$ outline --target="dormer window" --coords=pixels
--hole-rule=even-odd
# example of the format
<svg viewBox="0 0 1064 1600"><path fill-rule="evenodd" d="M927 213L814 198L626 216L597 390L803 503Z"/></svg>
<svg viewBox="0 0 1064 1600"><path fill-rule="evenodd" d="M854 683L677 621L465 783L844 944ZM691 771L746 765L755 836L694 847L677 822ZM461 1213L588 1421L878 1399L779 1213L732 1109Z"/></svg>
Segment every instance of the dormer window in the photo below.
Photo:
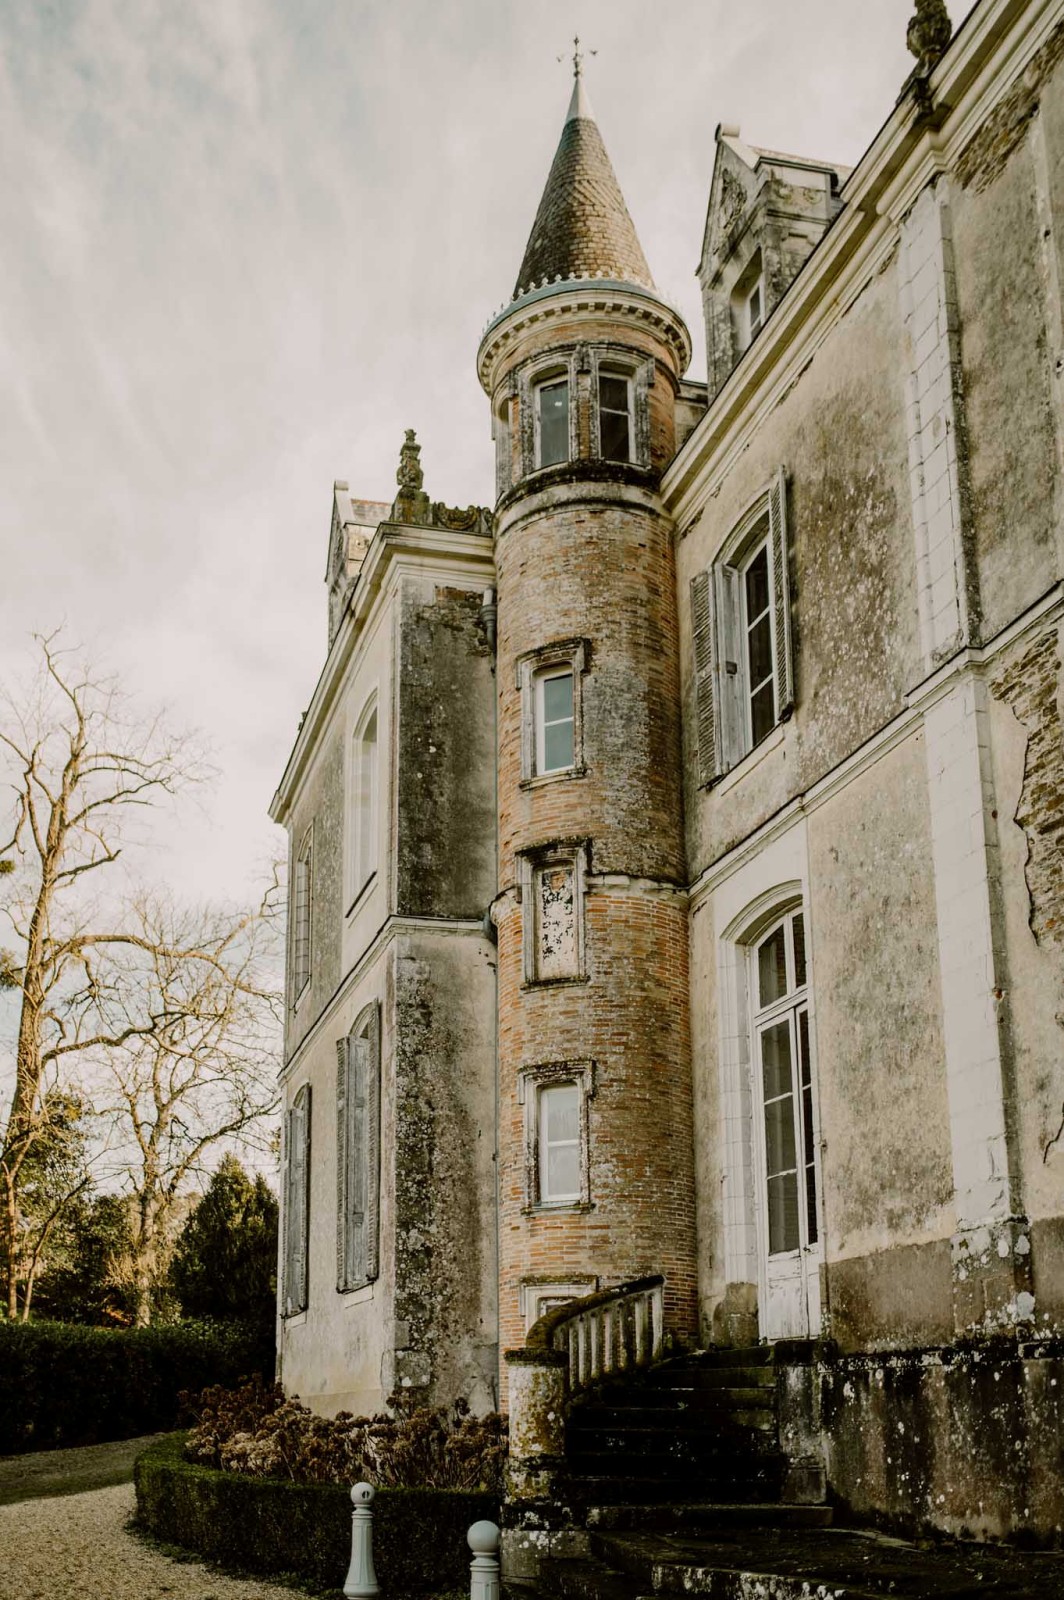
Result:
<svg viewBox="0 0 1064 1600"><path fill-rule="evenodd" d="M535 461L538 468L566 462L570 457L569 418L569 385L567 377L558 376L538 385L535 390Z"/></svg>
<svg viewBox="0 0 1064 1600"><path fill-rule="evenodd" d="M633 459L631 381L627 376L602 372L599 379L599 417L600 455L606 461L627 462Z"/></svg>

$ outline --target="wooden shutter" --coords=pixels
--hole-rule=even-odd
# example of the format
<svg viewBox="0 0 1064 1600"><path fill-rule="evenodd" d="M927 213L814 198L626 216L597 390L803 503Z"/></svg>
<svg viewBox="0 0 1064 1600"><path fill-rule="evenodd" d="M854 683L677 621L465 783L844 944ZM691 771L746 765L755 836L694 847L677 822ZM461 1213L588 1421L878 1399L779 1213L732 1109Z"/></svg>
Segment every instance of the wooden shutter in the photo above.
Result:
<svg viewBox="0 0 1064 1600"><path fill-rule="evenodd" d="M286 1143L288 1163L286 1193L285 1310L289 1316L307 1308L308 1291L309 1189L310 1170L311 1088L305 1084L298 1093L288 1114L286 1129Z"/></svg>
<svg viewBox="0 0 1064 1600"><path fill-rule="evenodd" d="M344 1045L342 1105L338 1100L338 1122L342 1122L343 1132L338 1134L338 1160L343 1161L340 1170L338 1232L338 1282L342 1290L355 1288L379 1276L380 1068L380 1007L374 1002L357 1020Z"/></svg>
<svg viewBox="0 0 1064 1600"><path fill-rule="evenodd" d="M337 1063L336 1128L337 1134L337 1168L336 1263L338 1291L343 1292L347 1286L347 1269L345 1232L347 1173L347 1120L346 1116L349 1040L345 1037L336 1041Z"/></svg>
<svg viewBox="0 0 1064 1600"><path fill-rule="evenodd" d="M692 577L690 586L694 648L699 786L711 784L721 771L719 731L716 700L714 598L708 572L701 572Z"/></svg>
<svg viewBox="0 0 1064 1600"><path fill-rule="evenodd" d="M778 703L777 716L781 720L791 713L795 699L786 514L786 486L785 473L781 467L770 490L769 497L775 633L776 670Z"/></svg>
<svg viewBox="0 0 1064 1600"><path fill-rule="evenodd" d="M365 1251L365 1273L368 1280L375 1279L379 1273L380 1191L381 1039L380 1006L374 1003L369 1030L369 1055L367 1067L365 1168L366 1172Z"/></svg>

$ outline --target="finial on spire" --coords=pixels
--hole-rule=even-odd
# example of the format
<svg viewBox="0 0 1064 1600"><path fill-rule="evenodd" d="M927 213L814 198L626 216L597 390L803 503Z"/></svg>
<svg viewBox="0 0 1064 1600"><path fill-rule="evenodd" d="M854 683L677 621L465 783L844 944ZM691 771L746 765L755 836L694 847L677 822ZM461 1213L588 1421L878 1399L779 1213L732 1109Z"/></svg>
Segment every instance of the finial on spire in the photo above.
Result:
<svg viewBox="0 0 1064 1600"><path fill-rule="evenodd" d="M907 44L910 51L918 60L917 72L923 76L928 76L948 48L952 35L952 26L944 0L916 0L915 13L908 24L907 35Z"/></svg>
<svg viewBox="0 0 1064 1600"><path fill-rule="evenodd" d="M416 439L415 429L406 429L396 479L399 490L392 507L391 520L408 524L426 523L429 519L429 497L423 490L424 473L420 463L421 446Z"/></svg>
<svg viewBox="0 0 1064 1600"><path fill-rule="evenodd" d="M585 55L580 49L580 40L578 35L574 35L573 43L574 47L572 58L574 79L579 80L582 73L582 63ZM565 59L564 55L559 55L556 59L560 62ZM589 50L588 54L597 55L597 50Z"/></svg>

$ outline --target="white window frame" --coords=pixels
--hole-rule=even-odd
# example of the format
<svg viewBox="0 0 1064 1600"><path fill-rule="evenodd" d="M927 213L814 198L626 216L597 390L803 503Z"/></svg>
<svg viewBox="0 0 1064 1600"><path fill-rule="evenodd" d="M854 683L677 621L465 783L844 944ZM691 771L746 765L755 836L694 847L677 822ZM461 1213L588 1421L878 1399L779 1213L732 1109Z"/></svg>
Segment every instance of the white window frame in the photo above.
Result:
<svg viewBox="0 0 1064 1600"><path fill-rule="evenodd" d="M746 295L744 303L744 325L745 347L749 347L764 326L766 318L765 307L765 279L762 271ZM755 297L759 303L755 327L754 307Z"/></svg>
<svg viewBox="0 0 1064 1600"><path fill-rule="evenodd" d="M295 858L292 891L292 938L291 949L292 971L292 1004L295 1009L310 986L313 966L313 878L314 832L312 824L305 833Z"/></svg>
<svg viewBox="0 0 1064 1600"><path fill-rule="evenodd" d="M781 468L773 481L749 505L721 547L709 568L692 576L690 584L699 787L710 786L744 760L790 717L796 704L788 562L785 473ZM767 551L773 722L754 744L746 588L746 574L763 547Z"/></svg>
<svg viewBox="0 0 1064 1600"><path fill-rule="evenodd" d="M542 1315L559 1307L597 1292L599 1287L598 1275L587 1275L562 1281L524 1280L519 1286L519 1308L527 1333Z"/></svg>
<svg viewBox="0 0 1064 1600"><path fill-rule="evenodd" d="M553 776L564 773L571 773L575 764L576 707L576 686L577 674L571 661L563 661L537 670L534 675L535 776ZM571 712L568 718L555 719L549 726L559 726L567 722L570 729L570 761L549 768L546 761L546 732L548 724L546 714L546 683L567 677L571 686Z"/></svg>
<svg viewBox="0 0 1064 1600"><path fill-rule="evenodd" d="M525 1167L524 1212L588 1210L592 1207L590 1175L590 1104L595 1088L595 1063L589 1059L542 1063L520 1069L518 1076L518 1102L524 1109ZM579 1189L571 1195L552 1197L543 1194L544 1153L541 1147L542 1135L543 1097L551 1088L575 1086L579 1097Z"/></svg>
<svg viewBox="0 0 1064 1600"><path fill-rule="evenodd" d="M602 459L608 459L619 464L634 463L636 459L635 392L631 373L612 367L608 364L597 365L596 379L597 387L597 404L596 409L597 429L596 454ZM602 401L602 379L611 379L625 384L627 404L628 444L627 453L622 462L616 457L605 458L602 447L602 414L604 409ZM610 408L613 415L619 415Z"/></svg>
<svg viewBox="0 0 1064 1600"><path fill-rule="evenodd" d="M379 864L380 782L380 739L381 725L378 694L374 692L361 711L350 742L348 795L349 800L348 853L349 862L348 911L352 910L370 881L375 877ZM372 767L367 786L364 758L365 736L371 722L375 722Z"/></svg>
<svg viewBox="0 0 1064 1600"><path fill-rule="evenodd" d="M521 711L521 785L527 787L585 775L583 700L583 681L588 670L589 646L585 639L563 639L550 643L519 657L516 663L515 682L520 695ZM543 772L539 681L564 670L571 670L573 686L573 761L571 766Z"/></svg>
<svg viewBox="0 0 1064 1600"><path fill-rule="evenodd" d="M574 390L571 373L567 368L539 375L534 380L531 387L533 410L534 466L537 471L545 467L565 465L572 460L573 453L572 434L572 413ZM542 455L541 418L541 397L544 391L561 385L565 385L567 398L566 421L566 455L559 460L544 463Z"/></svg>

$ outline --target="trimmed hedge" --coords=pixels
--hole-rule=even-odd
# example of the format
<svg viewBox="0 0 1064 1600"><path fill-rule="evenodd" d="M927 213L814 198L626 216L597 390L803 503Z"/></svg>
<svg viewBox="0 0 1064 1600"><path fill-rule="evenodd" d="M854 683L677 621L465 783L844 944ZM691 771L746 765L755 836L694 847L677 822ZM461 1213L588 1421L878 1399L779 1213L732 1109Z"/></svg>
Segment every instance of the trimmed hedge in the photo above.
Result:
<svg viewBox="0 0 1064 1600"><path fill-rule="evenodd" d="M265 1575L285 1572L339 1591L350 1561L352 1509L348 1488L332 1484L301 1484L286 1480L255 1478L189 1463L183 1456L184 1433L154 1443L137 1458L134 1474L139 1525L163 1541L189 1549L224 1566ZM484 1518L499 1522L499 1498L491 1493L426 1489L380 1489L374 1503L373 1550L378 1581L386 1595L421 1595L468 1587L470 1555L465 1537L471 1524Z"/></svg>
<svg viewBox="0 0 1064 1600"><path fill-rule="evenodd" d="M214 1383L233 1384L257 1371L272 1375L274 1362L273 1339L258 1328L233 1323L187 1322L147 1328L113 1330L66 1323L0 1321L0 1455L114 1440L173 1428L182 1420L178 1396L182 1390L196 1391Z"/></svg>

